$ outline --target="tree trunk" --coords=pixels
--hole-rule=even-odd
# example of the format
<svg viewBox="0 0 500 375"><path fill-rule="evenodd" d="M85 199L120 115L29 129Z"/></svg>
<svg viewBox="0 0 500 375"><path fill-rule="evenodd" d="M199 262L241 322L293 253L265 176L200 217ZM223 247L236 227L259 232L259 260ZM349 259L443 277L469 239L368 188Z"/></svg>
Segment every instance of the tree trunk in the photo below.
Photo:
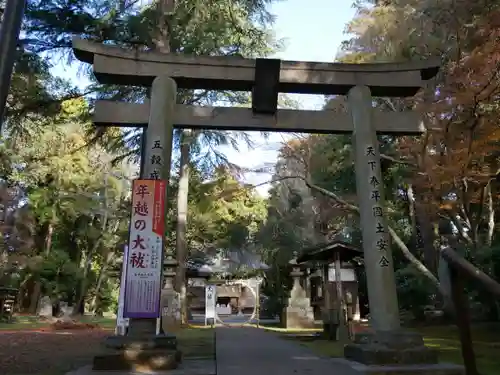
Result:
<svg viewBox="0 0 500 375"><path fill-rule="evenodd" d="M89 284L88 280L92 265L92 261L93 257L96 252L101 241L100 237L96 242L91 250L88 254L84 269L82 280L80 284L80 289L77 298L77 300L73 308L72 315L79 315L84 313L84 303L85 297L87 293L88 285Z"/></svg>
<svg viewBox="0 0 500 375"><path fill-rule="evenodd" d="M30 314L36 314L37 312L38 303L41 295L41 282L39 281L35 281L34 285L33 283L33 288L30 299L30 303L29 310Z"/></svg>
<svg viewBox="0 0 500 375"><path fill-rule="evenodd" d="M438 277L440 284L443 289L447 294L447 295L452 296L451 282L448 262L441 256L439 257L438 272ZM448 314L453 315L455 314L454 304L452 300L448 300L442 299L443 306L443 310L447 312Z"/></svg>
<svg viewBox="0 0 500 375"><path fill-rule="evenodd" d="M171 53L170 44L170 26L167 18L170 10L169 1L167 0L157 0L158 18L156 31L154 39L154 48L158 51L164 53Z"/></svg>
<svg viewBox="0 0 500 375"><path fill-rule="evenodd" d="M1 249L0 256L0 278L4 277L4 272L7 267L9 255L8 253L7 246L3 245ZM3 215L2 213L3 219L2 223L3 225L2 232L5 232L7 229L9 217L9 203L7 199L7 194L4 193L4 197L2 197L3 209ZM6 184L2 184L2 189L6 189L8 188Z"/></svg>
<svg viewBox="0 0 500 375"><path fill-rule="evenodd" d="M438 272L438 262L439 254L435 246L435 242L436 238L431 218L426 208L426 203L421 195L416 190L415 199L415 206L414 206L417 224L420 231L423 249L424 263L429 270L436 276Z"/></svg>
<svg viewBox="0 0 500 375"><path fill-rule="evenodd" d="M486 192L486 202L487 224L488 229L486 238L485 243L488 247L491 247L493 239L495 228L495 212L492 195L492 186L491 182L487 185Z"/></svg>
<svg viewBox="0 0 500 375"><path fill-rule="evenodd" d="M95 312L97 297L99 293L101 287L106 277L107 268L109 264L113 258L115 254L115 252L111 250L107 254L101 267L97 281L94 295L90 304L90 311ZM116 233L120 224L120 220L116 221L112 233Z"/></svg>
<svg viewBox="0 0 500 375"><path fill-rule="evenodd" d="M46 233L44 246L45 248L45 254L47 257L50 253L51 248L54 229L54 225L52 221L50 222L49 223L47 229L47 233Z"/></svg>
<svg viewBox="0 0 500 375"><path fill-rule="evenodd" d="M461 345L461 349L466 375L478 375L478 373L473 345L470 322L469 303L465 293L464 283L458 270L453 266L449 266L449 271L451 283L452 297L456 314L456 324L458 328Z"/></svg>
<svg viewBox="0 0 500 375"><path fill-rule="evenodd" d="M415 247L416 249L418 246L418 225L416 216L415 203L415 199L414 195L413 186L409 183L407 190L408 208L411 226L412 228L412 236Z"/></svg>
<svg viewBox="0 0 500 375"><path fill-rule="evenodd" d="M91 268L91 262L92 256L89 252L87 261L85 262L82 280L81 279L79 291L77 293L76 297L77 297L72 311L72 315L76 316L82 314L82 304L83 306L83 313L85 312L84 301L87 288L87 280L90 266Z"/></svg>
<svg viewBox="0 0 500 375"><path fill-rule="evenodd" d="M92 264L92 259L94 255L97 251L99 247L103 237L104 232L106 232L108 225L108 202L107 197L108 189L107 191L108 183L108 174L107 171L104 175L104 211L102 225L101 230L101 234L96 240L92 248L88 254L84 270L84 274L80 286L80 292L77 299L77 302L74 306L72 313L74 315L84 314L84 300L87 292L88 284L88 277Z"/></svg>
<svg viewBox="0 0 500 375"><path fill-rule="evenodd" d="M51 249L54 230L55 208L53 208L52 213L52 218L47 224L43 243L45 256L48 257L50 254ZM30 298L30 305L29 310L31 314L36 314L39 301L41 297L42 289L42 285L40 281L36 279L34 286L32 294Z"/></svg>
<svg viewBox="0 0 500 375"><path fill-rule="evenodd" d="M0 279L3 278L6 273L5 274L5 270L9 267L7 267L9 259L9 256L6 245L0 250Z"/></svg>
<svg viewBox="0 0 500 375"><path fill-rule="evenodd" d="M176 240L176 256L178 263L175 284L176 291L180 293L181 315L182 324L187 324L187 303L185 282L186 278L187 243L186 242L187 220L189 185L189 175L190 147L189 142L190 130L183 130L181 137L180 174L177 201L177 217Z"/></svg>
<svg viewBox="0 0 500 375"><path fill-rule="evenodd" d="M98 300L98 297L100 289L103 283L106 278L107 272L106 274L108 264L109 264L115 253L112 251L110 251L105 259L100 271L99 274L96 285L94 295L89 305L89 309L95 314L97 305L96 301Z"/></svg>
<svg viewBox="0 0 500 375"><path fill-rule="evenodd" d="M445 298L449 299L450 297L442 287L435 275L423 264L413 255L407 247L402 240L392 228L389 225L388 228L389 232L394 242L398 247L401 251L405 257L417 270L421 272L421 274L431 281Z"/></svg>

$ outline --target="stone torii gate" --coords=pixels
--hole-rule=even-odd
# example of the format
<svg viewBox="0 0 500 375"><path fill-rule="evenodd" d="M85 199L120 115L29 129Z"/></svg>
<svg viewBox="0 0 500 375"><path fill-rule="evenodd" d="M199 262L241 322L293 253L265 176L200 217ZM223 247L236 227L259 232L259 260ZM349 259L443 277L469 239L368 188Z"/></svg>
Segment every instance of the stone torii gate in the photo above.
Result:
<svg viewBox="0 0 500 375"><path fill-rule="evenodd" d="M100 126L146 126L145 178L169 180L173 127L323 133L352 133L355 152L356 181L359 204L371 319L372 333L357 335L354 342L346 346L344 364L359 373L392 373L461 374L459 367L438 365L436 351L425 347L421 335L401 331L390 243L384 209L384 197L377 134L417 135L425 131L418 114L413 112L383 112L372 108L372 96L395 97L411 97L438 73L439 63L432 61L403 63L345 64L285 61L274 59L247 59L236 57L191 56L132 50L75 39L73 43L74 53L79 60L92 64L95 76L100 83L152 87L150 101L139 104L105 101L97 101L93 121ZM176 103L176 88L217 90L252 91L252 109L185 106ZM348 96L349 110L347 114L324 111L277 110L278 92ZM132 320L130 334L147 332L154 337L154 323ZM161 148L162 164L158 165L148 162L154 154L158 156L159 144Z"/></svg>

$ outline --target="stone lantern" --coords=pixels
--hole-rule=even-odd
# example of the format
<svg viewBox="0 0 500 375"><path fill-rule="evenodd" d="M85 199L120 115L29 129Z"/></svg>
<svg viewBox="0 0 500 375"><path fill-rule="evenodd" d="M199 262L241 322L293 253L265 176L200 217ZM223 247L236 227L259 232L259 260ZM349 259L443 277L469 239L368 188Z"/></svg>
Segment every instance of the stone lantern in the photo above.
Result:
<svg viewBox="0 0 500 375"><path fill-rule="evenodd" d="M176 274L175 270L178 262L170 256L164 260L164 284L161 293L161 314L162 312L161 324L163 332L170 333L177 331L181 325L181 319L180 296L174 289L174 279Z"/></svg>
<svg viewBox="0 0 500 375"><path fill-rule="evenodd" d="M287 305L284 309L282 319L282 324L286 329L314 328L314 319L313 308L311 307L310 300L307 295L300 282L300 277L304 274L296 260L295 256L289 263L292 269L290 275L293 280L293 285L289 297L287 301Z"/></svg>

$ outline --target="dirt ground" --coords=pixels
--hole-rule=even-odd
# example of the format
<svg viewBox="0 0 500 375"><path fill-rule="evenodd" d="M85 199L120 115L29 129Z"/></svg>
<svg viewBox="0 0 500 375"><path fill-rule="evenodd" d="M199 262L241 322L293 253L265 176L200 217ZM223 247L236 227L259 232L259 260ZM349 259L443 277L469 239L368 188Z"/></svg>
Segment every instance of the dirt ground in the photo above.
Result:
<svg viewBox="0 0 500 375"><path fill-rule="evenodd" d="M46 330L32 330L0 331L0 374L5 375L61 375L67 372L91 363L93 356L99 351L99 347L105 337L113 333L108 330L94 329L60 331Z"/></svg>

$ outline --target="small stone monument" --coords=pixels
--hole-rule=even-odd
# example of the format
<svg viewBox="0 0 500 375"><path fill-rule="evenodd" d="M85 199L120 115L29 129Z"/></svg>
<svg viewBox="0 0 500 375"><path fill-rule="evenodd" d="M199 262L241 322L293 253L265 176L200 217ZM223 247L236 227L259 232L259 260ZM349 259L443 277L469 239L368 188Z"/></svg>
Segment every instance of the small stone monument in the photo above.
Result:
<svg viewBox="0 0 500 375"><path fill-rule="evenodd" d="M63 322L73 322L72 314L73 310L73 307L68 305L68 303L66 302L61 302L60 305L61 316L60 316L59 320Z"/></svg>
<svg viewBox="0 0 500 375"><path fill-rule="evenodd" d="M38 312L38 316L48 319L52 318L53 309L52 304L51 298L48 296L43 296L40 300Z"/></svg>
<svg viewBox="0 0 500 375"><path fill-rule="evenodd" d="M314 328L314 314L308 297L300 282L300 278L303 274L294 257L289 263L292 267L291 277L293 278L293 286L285 308L283 314L282 324L286 329L291 329Z"/></svg>
<svg viewBox="0 0 500 375"><path fill-rule="evenodd" d="M175 275L175 268L177 265L177 261L171 257L168 257L164 262L164 286L161 292L161 298L160 302L162 318L161 319L161 326L164 333L173 333L177 331L181 328L181 316L180 295L174 289L173 283Z"/></svg>

